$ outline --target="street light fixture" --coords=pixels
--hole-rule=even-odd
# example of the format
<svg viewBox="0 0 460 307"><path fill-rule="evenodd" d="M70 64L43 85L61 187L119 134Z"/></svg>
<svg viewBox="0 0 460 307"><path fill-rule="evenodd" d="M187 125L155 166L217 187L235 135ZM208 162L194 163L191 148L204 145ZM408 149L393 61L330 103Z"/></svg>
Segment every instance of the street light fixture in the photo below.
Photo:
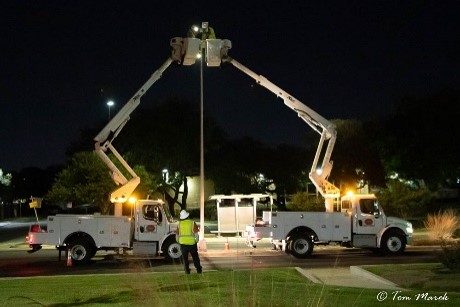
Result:
<svg viewBox="0 0 460 307"><path fill-rule="evenodd" d="M165 168L165 169L162 170L163 180L166 182L164 183L168 183L169 179L169 170Z"/></svg>
<svg viewBox="0 0 460 307"><path fill-rule="evenodd" d="M111 119L111 115L110 113L111 107L115 104L114 101L111 100L107 102L107 104L109 112L109 120Z"/></svg>

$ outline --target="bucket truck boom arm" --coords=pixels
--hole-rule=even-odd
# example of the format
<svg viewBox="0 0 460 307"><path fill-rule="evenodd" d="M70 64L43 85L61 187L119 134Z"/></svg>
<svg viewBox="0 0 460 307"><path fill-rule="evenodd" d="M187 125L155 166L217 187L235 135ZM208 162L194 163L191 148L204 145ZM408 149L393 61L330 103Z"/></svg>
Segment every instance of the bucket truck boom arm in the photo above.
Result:
<svg viewBox="0 0 460 307"><path fill-rule="evenodd" d="M118 135L130 118L131 113L139 106L141 97L145 94L154 83L159 80L166 69L174 62L185 65L190 65L194 63L199 50L201 40L193 38L181 38L177 37L170 40L171 50L172 54L150 77L144 84L120 110L99 133L94 139L95 143L95 151L97 154L109 168L113 179L120 187L111 193L110 198L111 202L122 203L128 199L140 182L140 178L117 151L112 144L113 141ZM128 180L122 172L111 160L107 155L108 148L132 178Z"/></svg>
<svg viewBox="0 0 460 307"><path fill-rule="evenodd" d="M309 177L317 189L326 201L326 211L333 211L333 203L340 195L340 190L334 185L327 180L331 172L332 168L331 154L336 140L336 130L334 125L316 112L308 107L291 95L274 84L264 77L255 73L243 65L227 55L227 50L220 53L223 54L222 61L230 63L235 67L255 80L257 83L283 99L285 105L297 113L299 117L303 120L315 131L320 134L320 139L312 165L310 170ZM321 166L317 166L322 155L322 159ZM325 143L327 143L327 147L324 149Z"/></svg>
<svg viewBox="0 0 460 307"><path fill-rule="evenodd" d="M113 192L110 197L112 202L124 202L131 194L140 182L140 178L112 145L113 141L118 135L130 118L131 113L140 105L140 99L155 82L161 77L163 72L169 67L173 60L169 57L159 69L154 72L147 81L98 134L94 139L95 143L95 151L97 154L109 168L113 179L118 184L122 186ZM108 148L120 163L128 172L131 176L130 180L127 179L122 172L110 159L106 154Z"/></svg>

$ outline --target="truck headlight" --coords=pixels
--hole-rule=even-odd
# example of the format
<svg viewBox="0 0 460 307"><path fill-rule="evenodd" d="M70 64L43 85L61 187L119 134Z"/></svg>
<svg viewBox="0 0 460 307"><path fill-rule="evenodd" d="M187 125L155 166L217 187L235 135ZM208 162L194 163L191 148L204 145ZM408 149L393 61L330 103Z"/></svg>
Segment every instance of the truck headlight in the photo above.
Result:
<svg viewBox="0 0 460 307"><path fill-rule="evenodd" d="M406 227L406 231L408 234L412 234L413 232L412 224L409 223Z"/></svg>

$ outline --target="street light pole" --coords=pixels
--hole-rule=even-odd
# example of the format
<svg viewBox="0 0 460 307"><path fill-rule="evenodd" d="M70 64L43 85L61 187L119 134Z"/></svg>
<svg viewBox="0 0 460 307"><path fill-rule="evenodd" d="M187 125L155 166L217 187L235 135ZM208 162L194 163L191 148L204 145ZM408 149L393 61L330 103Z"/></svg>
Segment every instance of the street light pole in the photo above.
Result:
<svg viewBox="0 0 460 307"><path fill-rule="evenodd" d="M111 119L111 115L110 112L111 108L114 104L115 103L111 100L107 102L107 104L109 112L109 120Z"/></svg>
<svg viewBox="0 0 460 307"><path fill-rule="evenodd" d="M203 79L203 75L205 56L205 48L204 43L202 40L201 51L200 82L200 222L199 245L199 249L202 251L207 251L207 246L206 241L204 237L204 179L205 181L204 174L204 98ZM206 24L203 22L202 27Z"/></svg>

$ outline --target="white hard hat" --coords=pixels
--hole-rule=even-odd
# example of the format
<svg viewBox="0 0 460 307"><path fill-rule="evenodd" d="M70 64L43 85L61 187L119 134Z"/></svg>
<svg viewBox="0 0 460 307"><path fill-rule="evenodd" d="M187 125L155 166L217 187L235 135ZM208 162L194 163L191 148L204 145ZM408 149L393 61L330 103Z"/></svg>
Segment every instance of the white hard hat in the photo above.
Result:
<svg viewBox="0 0 460 307"><path fill-rule="evenodd" d="M186 210L182 210L180 213L180 219L186 219L189 215L189 214Z"/></svg>

